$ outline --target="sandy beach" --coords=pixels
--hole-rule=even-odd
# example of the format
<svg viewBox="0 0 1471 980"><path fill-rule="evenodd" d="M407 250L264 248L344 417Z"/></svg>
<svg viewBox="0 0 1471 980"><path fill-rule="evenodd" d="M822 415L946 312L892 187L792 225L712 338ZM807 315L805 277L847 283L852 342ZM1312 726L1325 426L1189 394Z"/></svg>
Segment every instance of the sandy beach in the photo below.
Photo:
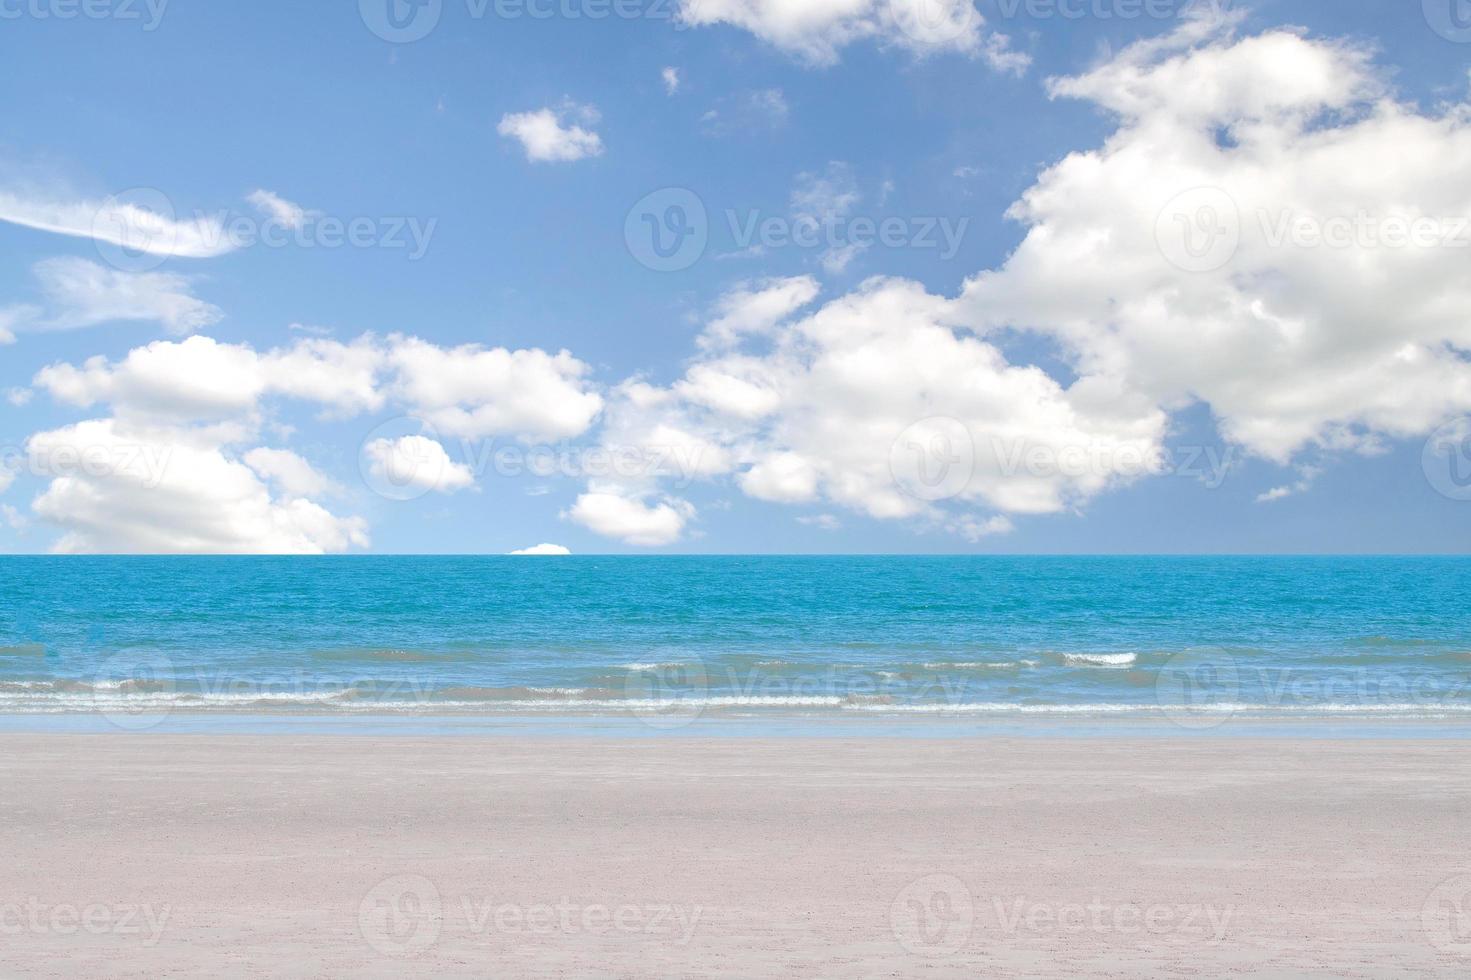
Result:
<svg viewBox="0 0 1471 980"><path fill-rule="evenodd" d="M1208 739L674 739L8 735L0 738L1 976L672 976L1464 976L1471 967L1471 860L1465 849L1471 766L1461 742Z"/></svg>

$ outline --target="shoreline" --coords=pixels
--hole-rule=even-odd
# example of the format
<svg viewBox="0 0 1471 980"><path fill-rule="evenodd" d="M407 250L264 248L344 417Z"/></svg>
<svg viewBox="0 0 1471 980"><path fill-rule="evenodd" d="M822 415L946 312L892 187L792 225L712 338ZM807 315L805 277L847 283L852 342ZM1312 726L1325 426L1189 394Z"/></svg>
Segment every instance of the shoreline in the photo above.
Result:
<svg viewBox="0 0 1471 980"><path fill-rule="evenodd" d="M788 975L1237 975L1463 976L1471 964L1471 862L1463 851L1471 762L1456 741L1415 739L1012 738L908 739L413 737L152 734L144 737L0 733L0 842L9 858L0 903L0 972L7 975L217 973L363 974L373 976Z"/></svg>
<svg viewBox="0 0 1471 980"><path fill-rule="evenodd" d="M1008 738L1261 739L1362 740L1471 740L1471 720L1457 715L1411 718L1356 715L1254 715L1210 716L1183 723L1158 711L1125 715L1011 714L815 713L768 711L746 714L715 712L673 719L636 712L486 712L482 713L247 711L173 709L165 713L129 714L114 712L0 712L0 735L152 735L422 737L554 737L680 739L735 738L845 738L958 740Z"/></svg>

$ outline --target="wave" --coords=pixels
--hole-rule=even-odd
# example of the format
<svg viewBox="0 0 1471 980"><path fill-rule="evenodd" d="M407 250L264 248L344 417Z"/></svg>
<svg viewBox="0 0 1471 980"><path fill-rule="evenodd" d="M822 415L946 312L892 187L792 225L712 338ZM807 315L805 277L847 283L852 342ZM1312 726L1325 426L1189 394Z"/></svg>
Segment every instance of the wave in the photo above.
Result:
<svg viewBox="0 0 1471 980"><path fill-rule="evenodd" d="M1095 653L1064 653L1063 658L1065 663L1078 666L1120 668L1133 666L1138 661L1138 654L1130 652L1126 653L1103 654Z"/></svg>
<svg viewBox="0 0 1471 980"><path fill-rule="evenodd" d="M438 663L464 661L472 659L470 655L397 648L350 648L343 648L312 651L308 656L313 660L333 662L404 663Z"/></svg>
<svg viewBox="0 0 1471 980"><path fill-rule="evenodd" d="M262 711L398 715L533 713L600 714L809 710L893 715L1014 716L1039 715L1158 718L1205 718L1235 716L1284 719L1295 717L1373 717L1383 719L1471 718L1471 699L1404 701L1260 702L1236 701L1178 705L1146 701L1040 702L1035 700L941 701L907 701L890 694L817 693L745 694L698 688L665 696L639 696L643 692L594 687L532 686L426 688L392 684L345 687L183 689L166 680L127 679L90 682L74 679L0 681L0 714L135 713Z"/></svg>
<svg viewBox="0 0 1471 980"><path fill-rule="evenodd" d="M1022 659L1010 661L968 661L946 662L929 662L922 665L925 670L985 670L989 669L1006 670L1036 667L1040 665L1040 661L1033 659Z"/></svg>

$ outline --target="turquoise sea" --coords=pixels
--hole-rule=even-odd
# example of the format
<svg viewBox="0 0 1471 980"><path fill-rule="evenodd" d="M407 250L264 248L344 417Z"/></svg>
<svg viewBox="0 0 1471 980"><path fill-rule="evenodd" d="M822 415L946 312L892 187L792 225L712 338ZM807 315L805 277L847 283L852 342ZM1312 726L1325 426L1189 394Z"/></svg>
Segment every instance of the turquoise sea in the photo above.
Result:
<svg viewBox="0 0 1471 980"><path fill-rule="evenodd" d="M383 557L314 558L0 557L0 715L89 714L141 729L163 715L241 712L296 715L573 716L621 715L672 728L698 717L798 716L1163 718L1197 728L1227 717L1471 721L1471 558L1448 557Z"/></svg>

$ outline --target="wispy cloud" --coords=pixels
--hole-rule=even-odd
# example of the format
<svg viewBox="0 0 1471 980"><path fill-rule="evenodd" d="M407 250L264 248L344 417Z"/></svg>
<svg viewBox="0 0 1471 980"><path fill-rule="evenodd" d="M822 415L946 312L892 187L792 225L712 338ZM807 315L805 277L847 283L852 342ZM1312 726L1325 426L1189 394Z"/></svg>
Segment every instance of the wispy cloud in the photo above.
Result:
<svg viewBox="0 0 1471 980"><path fill-rule="evenodd" d="M0 189L0 221L67 236L89 238L122 248L152 255L197 258L213 257L232 251L235 246L218 219L202 217L177 221L172 204L161 192L149 190L127 193L103 199L63 199Z"/></svg>

